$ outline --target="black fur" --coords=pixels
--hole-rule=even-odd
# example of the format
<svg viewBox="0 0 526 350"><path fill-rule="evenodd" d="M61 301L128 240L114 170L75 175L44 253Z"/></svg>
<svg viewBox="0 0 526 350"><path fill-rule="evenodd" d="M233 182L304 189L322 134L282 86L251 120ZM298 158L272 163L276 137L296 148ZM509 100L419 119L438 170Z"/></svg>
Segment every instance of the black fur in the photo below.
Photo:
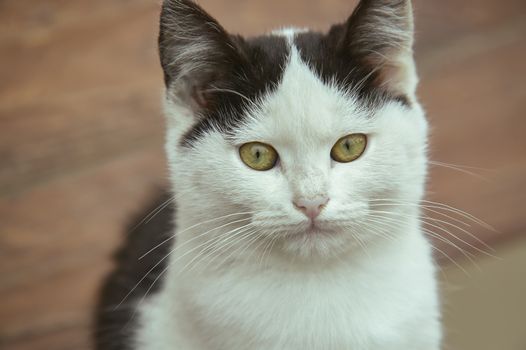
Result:
<svg viewBox="0 0 526 350"><path fill-rule="evenodd" d="M329 33L325 34L313 32L298 33L295 37L294 42L300 53L302 60L307 63L320 79L326 83L330 83L335 82L340 88L352 90L357 94L358 100L369 108L373 108L383 104L387 101L395 100L406 106L410 106L410 102L406 96L402 94L394 94L380 85L379 72L375 71L370 67L361 63L361 56L351 50L341 48L340 42L342 33L344 29L344 25L338 25L332 27Z"/></svg>
<svg viewBox="0 0 526 350"><path fill-rule="evenodd" d="M172 202L166 202L172 198L166 193L161 193L133 222L132 226L127 229L128 233L124 244L115 256L116 267L104 282L95 316L96 324L94 337L97 350L123 350L132 349L130 342L132 333L136 327L137 315L134 314L136 304L145 296L147 291L166 266L166 260L155 266L172 249L174 241L170 240L139 260L141 256L167 239L174 231L173 217L175 208ZM163 281L161 277L150 290L148 296L155 294L162 285ZM147 276L118 308L117 307L134 287L144 276ZM139 223L150 213L150 221Z"/></svg>
<svg viewBox="0 0 526 350"><path fill-rule="evenodd" d="M236 38L236 45L241 53L240 57L221 74L225 77L225 82L219 82L219 88L231 90L236 92L223 92L215 93L213 97L214 108L201 111L201 118L196 124L184 137L181 143L185 146L190 146L192 142L213 126L219 126L224 133L229 133L243 119L246 109L251 107L251 104L256 102L259 97L274 90L278 85L282 77L288 53L287 43L283 37L261 37L250 39Z"/></svg>
<svg viewBox="0 0 526 350"><path fill-rule="evenodd" d="M163 4L161 15L159 41L159 52L169 98L177 99L192 108L198 117L197 123L182 139L182 146L188 146L213 125L217 126L227 133L238 123L246 107L251 105L257 98L277 86L282 74L288 52L285 39L277 37L265 38L245 39L240 36L228 34L220 24L194 2L186 0L166 0ZM207 48L205 52L201 51L192 57L187 66L197 68L185 71L178 62L187 49L196 50L196 44L203 44Z"/></svg>
<svg viewBox="0 0 526 350"><path fill-rule="evenodd" d="M161 16L159 43L160 56L168 92L167 98L179 99L195 109L196 125L182 138L181 145L188 147L213 126L218 127L225 133L231 132L244 116L247 109L262 95L275 89L281 80L289 52L285 37L269 36L247 39L237 35L230 35L207 13L191 0L165 0ZM328 82L334 80L344 88L360 87L356 89L361 102L371 108L393 100L409 106L409 100L402 92L389 90L383 83L384 70L379 68L379 57L389 56L397 48L411 49L411 42L405 42L407 37L385 39L382 35L382 26L388 24L407 32L412 31L411 22L404 13L409 7L408 0L363 0L345 23L333 26L327 34L309 32L296 34L295 43L299 50L301 57L321 79ZM182 77L181 68L176 64L178 55L194 44L193 38L207 43L211 48L204 54L198 54L192 59L199 68ZM392 8L393 18L379 18L373 15L375 8ZM176 18L185 18L178 22Z"/></svg>

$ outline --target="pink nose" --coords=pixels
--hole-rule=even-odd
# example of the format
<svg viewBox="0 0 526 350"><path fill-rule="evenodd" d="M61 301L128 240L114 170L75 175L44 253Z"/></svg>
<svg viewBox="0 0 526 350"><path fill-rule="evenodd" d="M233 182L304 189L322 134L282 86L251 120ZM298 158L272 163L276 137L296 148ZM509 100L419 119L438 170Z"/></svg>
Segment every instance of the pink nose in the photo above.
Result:
<svg viewBox="0 0 526 350"><path fill-rule="evenodd" d="M302 211L305 215L311 219L315 219L321 212L327 203L328 203L329 199L328 197L317 197L317 198L310 200L302 198L294 201L294 205L298 210Z"/></svg>

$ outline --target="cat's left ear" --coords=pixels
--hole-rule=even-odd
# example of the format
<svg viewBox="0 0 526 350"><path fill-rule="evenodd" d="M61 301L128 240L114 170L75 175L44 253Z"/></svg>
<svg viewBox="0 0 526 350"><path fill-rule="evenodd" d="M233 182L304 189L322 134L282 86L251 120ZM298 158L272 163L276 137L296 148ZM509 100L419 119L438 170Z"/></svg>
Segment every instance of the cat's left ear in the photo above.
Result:
<svg viewBox="0 0 526 350"><path fill-rule="evenodd" d="M401 95L410 97L414 96L418 80L413 57L414 30L412 5L410 0L361 0L357 8L345 24L344 34L339 43L339 49L345 50L374 76L374 84L386 90L395 95Z"/></svg>
<svg viewBox="0 0 526 350"><path fill-rule="evenodd" d="M243 38L236 36L232 36L212 17L192 0L163 0L160 23L159 44L159 50L168 96L177 100L177 102L189 108L196 114L213 108L220 98L214 91L218 89L227 87L234 73L244 68L246 60L240 47Z"/></svg>

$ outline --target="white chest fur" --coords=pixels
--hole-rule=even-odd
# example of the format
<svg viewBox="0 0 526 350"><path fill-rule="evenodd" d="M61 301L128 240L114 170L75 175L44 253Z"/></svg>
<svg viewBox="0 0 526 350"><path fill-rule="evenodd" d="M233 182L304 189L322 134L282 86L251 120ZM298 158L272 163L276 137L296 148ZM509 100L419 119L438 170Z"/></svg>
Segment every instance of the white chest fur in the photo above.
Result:
<svg viewBox="0 0 526 350"><path fill-rule="evenodd" d="M296 265L288 268L263 269L257 266L241 265L222 274L208 275L198 273L182 277L170 276L161 292L141 309L141 326L136 338L139 349L217 350L256 349L277 349L306 350L313 349L393 350L404 349L435 350L439 348L440 338L439 316L434 275L428 244L418 232L412 232L394 241L371 245L366 253L361 252L330 266L317 267Z"/></svg>

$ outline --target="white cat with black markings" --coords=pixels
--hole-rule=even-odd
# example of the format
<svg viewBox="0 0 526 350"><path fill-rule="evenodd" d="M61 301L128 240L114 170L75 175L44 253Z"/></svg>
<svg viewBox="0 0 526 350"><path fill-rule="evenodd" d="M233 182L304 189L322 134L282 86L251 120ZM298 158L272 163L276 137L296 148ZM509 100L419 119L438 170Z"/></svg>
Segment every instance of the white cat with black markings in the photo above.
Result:
<svg viewBox="0 0 526 350"><path fill-rule="evenodd" d="M427 166L427 122L415 94L417 79L413 56L413 20L410 0L362 0L347 22L333 26L327 34L291 29L249 39L231 35L191 0L165 0L161 12L160 53L166 84L167 148L173 197L164 203L177 202L174 228L165 214L158 230L144 231L132 237L137 253L123 249L124 264L111 276L104 293L118 292L101 303L103 307L118 304L113 313L105 312L99 321L99 349L198 350L342 350L438 350L441 342L440 308L431 247L420 228L419 202L423 197Z"/></svg>

